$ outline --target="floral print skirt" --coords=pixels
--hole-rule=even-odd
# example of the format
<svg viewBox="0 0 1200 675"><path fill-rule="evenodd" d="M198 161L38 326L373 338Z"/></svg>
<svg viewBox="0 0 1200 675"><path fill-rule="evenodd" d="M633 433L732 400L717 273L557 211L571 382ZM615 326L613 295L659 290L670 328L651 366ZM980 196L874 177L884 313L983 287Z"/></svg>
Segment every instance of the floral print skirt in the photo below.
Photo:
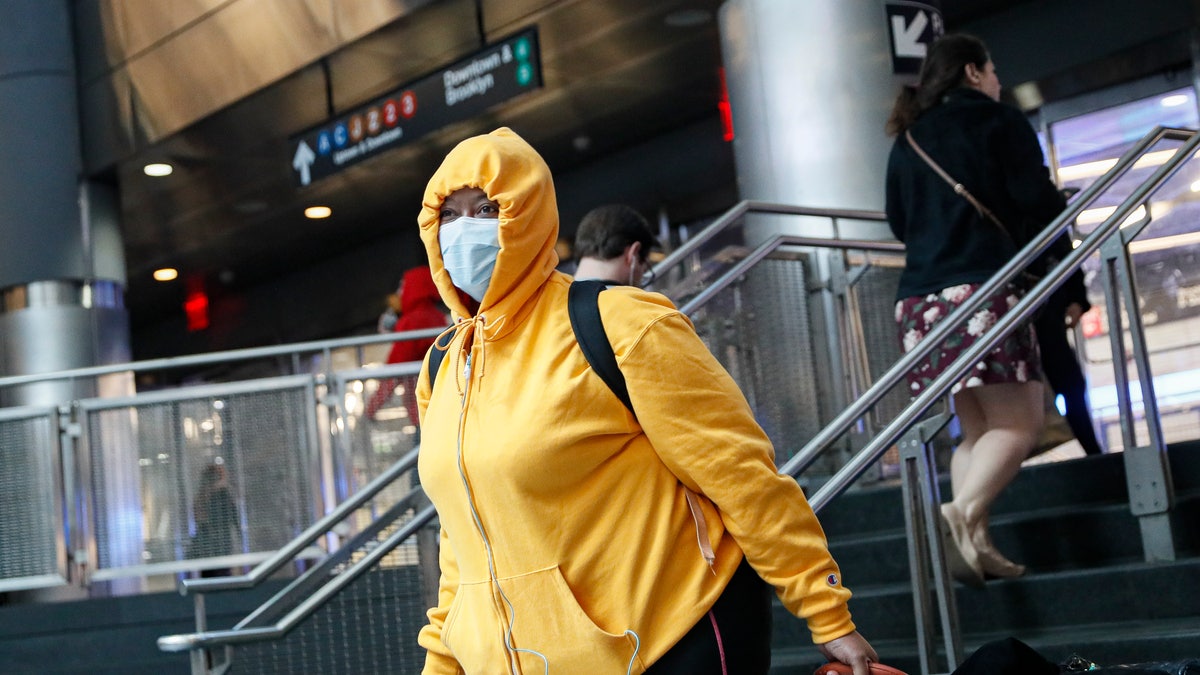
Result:
<svg viewBox="0 0 1200 675"><path fill-rule="evenodd" d="M916 397L930 384L962 353L966 351L1010 309L1019 301L1022 292L1010 286L994 294L966 323L947 337L942 346L921 362L908 375L910 396ZM964 388L992 384L1038 380L1041 376L1040 357L1032 324L1023 324L1012 332L965 375L963 379L953 385L951 393L956 393ZM944 289L938 293L906 298L896 303L895 313L901 345L905 353L913 350L936 325L975 293L981 284L963 284Z"/></svg>

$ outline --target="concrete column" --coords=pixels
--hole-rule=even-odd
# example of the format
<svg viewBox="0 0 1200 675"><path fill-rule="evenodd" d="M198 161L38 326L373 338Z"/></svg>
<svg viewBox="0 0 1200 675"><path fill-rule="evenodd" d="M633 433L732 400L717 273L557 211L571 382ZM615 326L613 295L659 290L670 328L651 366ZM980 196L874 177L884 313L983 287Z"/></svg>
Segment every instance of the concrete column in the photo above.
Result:
<svg viewBox="0 0 1200 675"><path fill-rule="evenodd" d="M902 83L915 79L926 44L943 30L936 0L918 2L906 0L728 0L719 10L722 51L735 135L733 146L740 198L819 208L883 211L886 161L893 141L885 133L885 124ZM781 439L805 438L813 432L798 425L799 411L810 411L809 394L816 398L821 426L853 398L844 362L843 310L848 281L842 254L834 249L813 249L802 263L784 260L765 261L745 282L758 296L803 299L799 312L774 315L769 338L752 346L761 363L782 364L790 357L782 345L812 345L812 363L793 363L798 385L774 385L776 435ZM742 228L745 242L751 248L777 234L864 239L892 239L885 223L839 221L835 230L830 218L750 215ZM841 465L840 459L814 468L818 472ZM889 314L890 297L874 300Z"/></svg>
<svg viewBox="0 0 1200 675"><path fill-rule="evenodd" d="M83 179L70 0L0 0L0 157L0 376L38 373L129 361L129 323L123 300L125 276L115 188ZM75 399L96 395L102 388L109 395L133 393L132 378L124 374L101 379L55 381L0 389L0 406L65 404ZM109 488L107 498L139 514L136 443L106 444L107 451L124 454L120 457L93 456L92 461L127 468L131 474ZM108 529L113 533L104 545L119 558L139 563L142 544L139 524L113 523Z"/></svg>
<svg viewBox="0 0 1200 675"><path fill-rule="evenodd" d="M124 262L118 225L115 192L110 187L82 182L72 30L69 1L0 0L0 98L0 316L0 375L26 374L128 360L128 320L123 306ZM57 403L91 391L90 384L80 391L74 383L57 383L0 391L0 405Z"/></svg>
<svg viewBox="0 0 1200 675"><path fill-rule="evenodd" d="M933 3L874 0L807 0L803 2L780 2L776 0L728 0L719 11L722 48L735 132L734 149L740 197L815 207L883 210L885 164L892 142L883 129L901 84L916 78L911 75L899 75L894 72L894 50L903 55L922 48L912 42L941 30L941 17ZM758 219L764 224L749 229L751 239L778 231L814 234L828 229L805 232L805 220L794 218ZM845 237L890 237L885 228L848 226Z"/></svg>

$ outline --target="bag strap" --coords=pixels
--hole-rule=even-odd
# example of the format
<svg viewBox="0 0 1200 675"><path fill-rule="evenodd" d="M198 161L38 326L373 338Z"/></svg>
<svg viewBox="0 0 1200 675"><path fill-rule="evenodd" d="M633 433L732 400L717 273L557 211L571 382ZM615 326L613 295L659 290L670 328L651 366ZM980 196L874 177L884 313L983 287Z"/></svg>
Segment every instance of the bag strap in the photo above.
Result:
<svg viewBox="0 0 1200 675"><path fill-rule="evenodd" d="M568 291L568 313L576 339L588 363L628 409L634 412L626 384L604 329L598 305L598 295L608 287L603 281L596 280L574 281ZM447 333L431 347L427 370L431 391L441 364L454 333Z"/></svg>
<svg viewBox="0 0 1200 675"><path fill-rule="evenodd" d="M905 138L910 146L921 158L931 168L946 182L951 185L955 193L963 197L984 217L996 225L1015 246L1017 242L1010 232L996 216L986 206L970 193L964 185L954 179L918 145L909 130L905 130Z"/></svg>
<svg viewBox="0 0 1200 675"><path fill-rule="evenodd" d="M607 336L598 304L598 295L608 287L605 282L597 280L573 281L568 292L568 313L574 335L588 363L630 412L634 413L625 380ZM706 517L701 509L698 495L689 488L683 485L687 502L696 527L697 543L703 558L714 572L715 556L709 537ZM444 345L440 341L430 348L428 371L431 391L435 382L437 373L453 334L447 332Z"/></svg>
<svg viewBox="0 0 1200 675"><path fill-rule="evenodd" d="M620 369L604 328L598 304L598 295L607 288L605 282L598 280L574 281L569 288L568 297L568 312L572 328L578 343L586 359L596 373L632 413L633 409L624 377Z"/></svg>
<svg viewBox="0 0 1200 675"><path fill-rule="evenodd" d="M440 365L447 353L450 344L455 333L449 332L439 337L430 348L427 372L431 390L435 382Z"/></svg>
<svg viewBox="0 0 1200 675"><path fill-rule="evenodd" d="M599 280L584 280L572 282L568 294L568 313L575 336L587 360L593 369L632 413L633 409L624 378L604 328L597 297L609 286L606 282ZM684 490L687 503L695 524L698 547L703 558L715 574L715 556L708 534L706 518L701 508L699 495L685 485Z"/></svg>

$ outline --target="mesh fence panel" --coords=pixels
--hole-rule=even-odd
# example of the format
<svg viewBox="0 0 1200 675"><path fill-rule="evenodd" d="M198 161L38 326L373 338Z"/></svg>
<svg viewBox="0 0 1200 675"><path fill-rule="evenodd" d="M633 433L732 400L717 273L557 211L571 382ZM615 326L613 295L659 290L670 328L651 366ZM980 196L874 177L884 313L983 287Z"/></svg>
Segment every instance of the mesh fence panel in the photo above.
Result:
<svg viewBox="0 0 1200 675"><path fill-rule="evenodd" d="M894 365L902 357L894 315L895 295L902 269L876 266L868 269L855 285L870 380L868 387ZM911 400L904 386L897 386L890 391L876 407L876 418L886 423L897 416ZM863 392L855 392L855 397Z"/></svg>
<svg viewBox="0 0 1200 675"><path fill-rule="evenodd" d="M781 258L764 260L749 271L741 281L720 292L693 317L698 331L705 344L731 374L749 401L757 419L776 446L776 460L780 465L799 450L803 443L820 429L820 402L810 325L805 263L801 260Z"/></svg>
<svg viewBox="0 0 1200 675"><path fill-rule="evenodd" d="M348 412L340 439L342 445L342 462L349 472L347 494L352 494L416 447L419 441L415 392L417 375L346 380L344 387L344 409ZM383 505L390 505L403 496L417 483L417 473L414 467L383 491L377 501Z"/></svg>
<svg viewBox="0 0 1200 675"><path fill-rule="evenodd" d="M425 614L428 599L422 592L424 582L436 583L436 579L425 579L417 562L417 540L432 548L436 546L436 531L427 529L429 535L411 538L354 581L281 639L235 647L232 672L274 674L321 673L325 675L397 675L420 672L426 653L416 642L416 635L426 621ZM380 535L380 540L412 518L410 513ZM365 554L365 549L354 554L355 560Z"/></svg>
<svg viewBox="0 0 1200 675"><path fill-rule="evenodd" d="M59 453L57 419L52 411L29 416L0 419L0 515L0 581L62 573L57 543L64 530L57 502L56 458Z"/></svg>
<svg viewBox="0 0 1200 675"><path fill-rule="evenodd" d="M312 385L242 392L205 388L203 396L178 398L86 412L86 420L98 563L101 569L195 559L197 568L217 565L210 558L235 554L269 552L281 547L310 525L321 502L319 474L311 437Z"/></svg>

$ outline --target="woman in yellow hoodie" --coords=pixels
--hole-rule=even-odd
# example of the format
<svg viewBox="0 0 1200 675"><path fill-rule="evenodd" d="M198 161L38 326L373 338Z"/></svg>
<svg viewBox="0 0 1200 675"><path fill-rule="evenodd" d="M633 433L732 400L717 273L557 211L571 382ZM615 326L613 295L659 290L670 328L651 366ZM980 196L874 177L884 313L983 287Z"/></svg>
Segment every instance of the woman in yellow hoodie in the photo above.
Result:
<svg viewBox="0 0 1200 675"><path fill-rule="evenodd" d="M571 278L557 271L558 215L551 172L537 152L510 129L465 140L450 152L427 186L418 223L440 295L457 319L433 388L423 368L417 391L422 430L420 481L440 514L440 597L418 639L427 652L425 674L765 673L769 663L770 599L760 578L769 583L791 612L805 619L817 646L827 658L849 663L859 675L878 657L852 623L838 567L829 554L823 531L794 479L777 474L771 445L734 382L700 341L689 321L663 296L632 287L614 288L599 295L600 312L634 407L632 414L589 366L574 337L566 305Z"/></svg>

